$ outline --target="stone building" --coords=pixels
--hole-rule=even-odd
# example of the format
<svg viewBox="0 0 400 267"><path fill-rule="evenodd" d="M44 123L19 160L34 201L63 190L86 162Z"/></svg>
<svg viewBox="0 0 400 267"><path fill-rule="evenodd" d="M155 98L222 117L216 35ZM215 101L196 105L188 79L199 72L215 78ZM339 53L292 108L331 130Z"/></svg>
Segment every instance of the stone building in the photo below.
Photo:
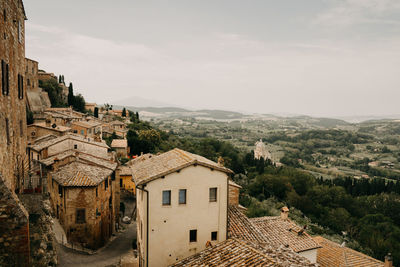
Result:
<svg viewBox="0 0 400 267"><path fill-rule="evenodd" d="M117 157L127 157L129 152L128 143L126 139L113 139L112 143L111 144L111 148L116 151Z"/></svg>
<svg viewBox="0 0 400 267"><path fill-rule="evenodd" d="M93 112L94 112L94 110L97 105L96 103L87 103L86 101L85 106L85 110L87 110Z"/></svg>
<svg viewBox="0 0 400 267"><path fill-rule="evenodd" d="M131 167L122 165L117 168L120 179L120 186L121 190L125 190L125 191L129 192L134 195L136 194L135 188L135 184L133 181L132 177L132 173L130 168Z"/></svg>
<svg viewBox="0 0 400 267"><path fill-rule="evenodd" d="M75 121L71 123L71 128L73 132L74 133L90 138L94 139L99 141L102 140L102 123L94 121L85 121L81 120L83 121Z"/></svg>
<svg viewBox="0 0 400 267"><path fill-rule="evenodd" d="M108 145L102 142L97 142L93 140L78 135L72 134L67 134L59 137L52 135L43 136L35 141L34 143L28 146L28 150L30 161L37 160L45 159L65 151L74 149L82 152L106 159L110 159L110 155L108 153L109 148Z"/></svg>
<svg viewBox="0 0 400 267"><path fill-rule="evenodd" d="M94 249L101 247L110 237L115 232L119 216L119 182L116 178L115 171L118 164L108 160L102 159L91 155L78 153L76 151L65 158L61 155L40 161L47 166L48 188L52 205L57 218L64 229L69 243L79 243L83 246Z"/></svg>
<svg viewBox="0 0 400 267"><path fill-rule="evenodd" d="M19 0L1 0L0 5L0 27L1 31L0 54L0 62L1 66L0 75L0 86L1 90L0 97L0 217L0 266L30 266L29 220L29 216L16 194L22 191L23 182L28 170L26 151L27 142L26 137L26 80L24 76L25 68L25 23L26 17L23 2Z"/></svg>
<svg viewBox="0 0 400 267"><path fill-rule="evenodd" d="M0 21L2 40L0 44L1 75L0 84L1 89L0 100L0 141L0 171L8 188L19 193L22 183L22 178L26 173L26 155L25 151L27 142L26 137L26 79L24 78L25 68L25 22L26 18L23 4L21 0L2 0L0 4Z"/></svg>
<svg viewBox="0 0 400 267"><path fill-rule="evenodd" d="M255 144L254 157L254 158L259 160L259 159L263 158L265 160L272 160L272 157L270 153L267 149L265 145L262 140L261 138L259 142L258 140Z"/></svg>
<svg viewBox="0 0 400 267"><path fill-rule="evenodd" d="M227 239L228 180L233 171L203 157L179 149L175 149L159 155L142 155L131 162L132 176L136 185L137 219L137 230L140 266L167 266L205 249L208 242L214 245Z"/></svg>
<svg viewBox="0 0 400 267"><path fill-rule="evenodd" d="M27 133L28 141L32 142L41 137L50 134L59 137L71 132L71 128L64 126L58 125L54 123L50 125L50 121L48 121L44 123L35 123L27 126Z"/></svg>
<svg viewBox="0 0 400 267"><path fill-rule="evenodd" d="M25 58L25 72L26 86L27 102L29 110L34 113L34 117L43 112L46 108L50 108L51 106L50 100L47 92L46 92L39 87L38 64L38 62L27 58Z"/></svg>

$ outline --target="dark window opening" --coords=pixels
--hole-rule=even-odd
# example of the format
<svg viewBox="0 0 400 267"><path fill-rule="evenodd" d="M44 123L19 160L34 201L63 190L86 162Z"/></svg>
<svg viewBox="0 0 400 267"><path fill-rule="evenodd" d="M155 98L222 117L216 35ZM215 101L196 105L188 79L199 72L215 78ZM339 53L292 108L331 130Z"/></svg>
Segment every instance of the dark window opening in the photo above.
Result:
<svg viewBox="0 0 400 267"><path fill-rule="evenodd" d="M9 120L7 119L5 120L6 126L6 132L7 144L10 144L10 139L9 124Z"/></svg>
<svg viewBox="0 0 400 267"><path fill-rule="evenodd" d="M123 181L120 177L120 187L123 187Z"/></svg>
<svg viewBox="0 0 400 267"><path fill-rule="evenodd" d="M77 144L74 144L74 149L77 149L78 148Z"/></svg>
<svg viewBox="0 0 400 267"><path fill-rule="evenodd" d="M23 99L24 91L24 80L22 75L18 74L18 97L19 99Z"/></svg>
<svg viewBox="0 0 400 267"><path fill-rule="evenodd" d="M170 190L166 190L162 192L162 205L171 205L171 192Z"/></svg>
<svg viewBox="0 0 400 267"><path fill-rule="evenodd" d="M211 239L212 241L216 241L217 239L217 231L213 231L215 232L211 232Z"/></svg>
<svg viewBox="0 0 400 267"><path fill-rule="evenodd" d="M60 197L61 197L63 196L62 192L63 194L62 187L61 185L58 185L58 192Z"/></svg>
<svg viewBox="0 0 400 267"><path fill-rule="evenodd" d="M108 187L108 179L106 179L105 182L105 191Z"/></svg>
<svg viewBox="0 0 400 267"><path fill-rule="evenodd" d="M3 19L5 23L7 19L7 13L5 8L3 11Z"/></svg>
<svg viewBox="0 0 400 267"><path fill-rule="evenodd" d="M76 212L76 222L77 224L81 224L86 222L85 219L85 209L77 209Z"/></svg>
<svg viewBox="0 0 400 267"><path fill-rule="evenodd" d="M217 188L210 188L209 191L209 201L212 202L216 202L217 200Z"/></svg>
<svg viewBox="0 0 400 267"><path fill-rule="evenodd" d="M96 188L96 197L98 197L98 188Z"/></svg>
<svg viewBox="0 0 400 267"><path fill-rule="evenodd" d="M179 192L179 204L186 204L186 194L187 190L185 189L180 189Z"/></svg>
<svg viewBox="0 0 400 267"><path fill-rule="evenodd" d="M190 242L197 242L197 230L190 230Z"/></svg>
<svg viewBox="0 0 400 267"><path fill-rule="evenodd" d="M23 122L24 121L20 120L20 137L23 137Z"/></svg>

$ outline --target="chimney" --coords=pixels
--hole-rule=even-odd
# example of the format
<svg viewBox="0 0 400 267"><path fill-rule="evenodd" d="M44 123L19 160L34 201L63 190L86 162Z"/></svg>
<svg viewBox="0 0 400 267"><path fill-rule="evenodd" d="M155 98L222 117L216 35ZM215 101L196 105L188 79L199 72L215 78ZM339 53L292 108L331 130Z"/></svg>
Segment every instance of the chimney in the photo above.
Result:
<svg viewBox="0 0 400 267"><path fill-rule="evenodd" d="M289 209L285 206L281 208L281 216L280 214L281 219L286 220L288 219L289 211Z"/></svg>
<svg viewBox="0 0 400 267"><path fill-rule="evenodd" d="M388 253L385 257L384 267L393 267L393 258L391 254L392 253Z"/></svg>

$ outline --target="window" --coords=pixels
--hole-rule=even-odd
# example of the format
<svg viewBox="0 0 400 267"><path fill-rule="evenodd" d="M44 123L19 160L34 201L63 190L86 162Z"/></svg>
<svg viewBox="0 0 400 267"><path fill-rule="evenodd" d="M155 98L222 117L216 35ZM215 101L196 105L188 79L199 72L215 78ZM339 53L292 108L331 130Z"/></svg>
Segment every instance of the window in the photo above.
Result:
<svg viewBox="0 0 400 267"><path fill-rule="evenodd" d="M190 230L190 242L197 242L197 230Z"/></svg>
<svg viewBox="0 0 400 267"><path fill-rule="evenodd" d="M107 190L108 186L108 177L105 181L105 190Z"/></svg>
<svg viewBox="0 0 400 267"><path fill-rule="evenodd" d="M217 188L210 188L209 191L209 201L212 202L216 202L217 200Z"/></svg>
<svg viewBox="0 0 400 267"><path fill-rule="evenodd" d="M23 99L24 91L24 80L22 75L18 74L18 97L19 99Z"/></svg>
<svg viewBox="0 0 400 267"><path fill-rule="evenodd" d="M162 192L162 205L171 205L171 192L170 190L166 190Z"/></svg>
<svg viewBox="0 0 400 267"><path fill-rule="evenodd" d="M62 187L61 185L58 185L58 192L60 197L61 197L63 196L62 192L63 194Z"/></svg>
<svg viewBox="0 0 400 267"><path fill-rule="evenodd" d="M9 95L9 64L6 64L5 67L5 95Z"/></svg>
<svg viewBox="0 0 400 267"><path fill-rule="evenodd" d="M19 121L20 127L20 137L23 137L23 121L21 120Z"/></svg>
<svg viewBox="0 0 400 267"><path fill-rule="evenodd" d="M82 130L80 131L81 135L84 135L84 130Z"/></svg>
<svg viewBox="0 0 400 267"><path fill-rule="evenodd" d="M217 239L217 233L219 232L215 231L213 232L211 232L211 239L212 241L216 241Z"/></svg>
<svg viewBox="0 0 400 267"><path fill-rule="evenodd" d="M3 19L5 23L7 19L7 17L6 8L5 10L4 8L3 13Z"/></svg>
<svg viewBox="0 0 400 267"><path fill-rule="evenodd" d="M5 124L6 122L6 130L7 144L10 144L10 138L9 125L9 121L6 117Z"/></svg>
<svg viewBox="0 0 400 267"><path fill-rule="evenodd" d="M76 209L76 223L78 224L82 224L86 222L85 219L85 209Z"/></svg>
<svg viewBox="0 0 400 267"><path fill-rule="evenodd" d="M78 145L76 144L74 144L74 149L77 149L78 147Z"/></svg>
<svg viewBox="0 0 400 267"><path fill-rule="evenodd" d="M2 84L2 94L4 95L8 95L8 65L3 59L1 62Z"/></svg>
<svg viewBox="0 0 400 267"><path fill-rule="evenodd" d="M120 187L123 187L123 181L120 177Z"/></svg>
<svg viewBox="0 0 400 267"><path fill-rule="evenodd" d="M78 133L78 131L77 130L73 130L73 133Z"/></svg>
<svg viewBox="0 0 400 267"><path fill-rule="evenodd" d="M96 188L96 197L98 197L98 188Z"/></svg>
<svg viewBox="0 0 400 267"><path fill-rule="evenodd" d="M186 194L187 190L185 189L180 189L179 192L179 204L186 204Z"/></svg>

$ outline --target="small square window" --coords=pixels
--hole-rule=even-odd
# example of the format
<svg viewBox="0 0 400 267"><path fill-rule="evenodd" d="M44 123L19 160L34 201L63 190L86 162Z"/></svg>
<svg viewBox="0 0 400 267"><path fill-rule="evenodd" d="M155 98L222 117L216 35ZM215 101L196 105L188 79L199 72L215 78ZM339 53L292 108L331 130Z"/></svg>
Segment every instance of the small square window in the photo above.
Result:
<svg viewBox="0 0 400 267"><path fill-rule="evenodd" d="M74 149L77 149L78 147L78 145L76 144L74 144Z"/></svg>
<svg viewBox="0 0 400 267"><path fill-rule="evenodd" d="M171 192L170 190L166 190L162 192L162 205L171 205Z"/></svg>
<svg viewBox="0 0 400 267"><path fill-rule="evenodd" d="M217 239L217 233L219 232L215 231L213 232L211 232L211 239L212 241L216 241Z"/></svg>
<svg viewBox="0 0 400 267"><path fill-rule="evenodd" d="M209 201L212 202L216 202L217 200L217 188L210 188L209 191Z"/></svg>
<svg viewBox="0 0 400 267"><path fill-rule="evenodd" d="M76 209L76 223L78 224L82 224L86 222L85 217L85 209Z"/></svg>
<svg viewBox="0 0 400 267"><path fill-rule="evenodd" d="M186 194L187 190L185 189L180 189L179 192L179 204L186 204Z"/></svg>
<svg viewBox="0 0 400 267"><path fill-rule="evenodd" d="M197 242L197 230L190 230L190 242Z"/></svg>

